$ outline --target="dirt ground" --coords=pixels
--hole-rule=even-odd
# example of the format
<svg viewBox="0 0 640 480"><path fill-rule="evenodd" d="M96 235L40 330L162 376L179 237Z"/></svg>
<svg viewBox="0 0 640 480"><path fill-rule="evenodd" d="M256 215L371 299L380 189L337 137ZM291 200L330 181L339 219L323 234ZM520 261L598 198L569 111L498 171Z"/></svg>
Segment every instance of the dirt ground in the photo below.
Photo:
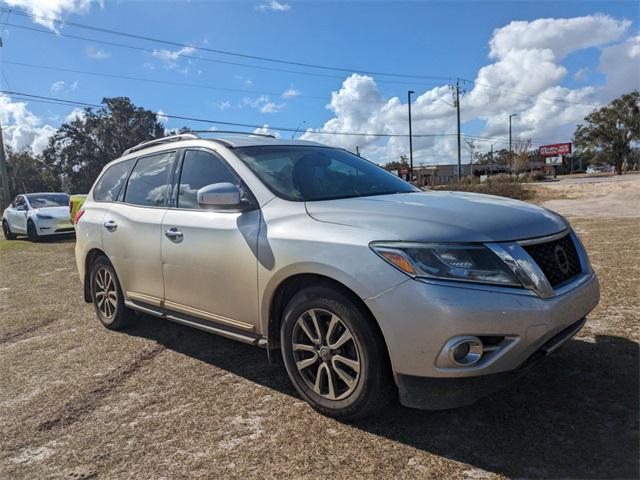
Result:
<svg viewBox="0 0 640 480"><path fill-rule="evenodd" d="M380 417L356 424L345 424L320 416L296 396L281 365L269 365L262 350L150 317L141 317L133 328L121 333L106 331L96 320L91 306L84 303L74 264L72 239L33 245L25 242L0 242L0 479L62 478L380 478L639 478L639 453L640 219L585 215L578 203L600 197L602 187L576 186L563 191L568 215L587 247L602 284L602 299L583 331L515 387L466 408L439 412L421 412L394 405Z"/></svg>
<svg viewBox="0 0 640 480"><path fill-rule="evenodd" d="M631 218L640 218L640 174L629 174L631 175L596 178L570 178L554 183L535 186L539 198L550 198L543 205L562 214L584 217Z"/></svg>

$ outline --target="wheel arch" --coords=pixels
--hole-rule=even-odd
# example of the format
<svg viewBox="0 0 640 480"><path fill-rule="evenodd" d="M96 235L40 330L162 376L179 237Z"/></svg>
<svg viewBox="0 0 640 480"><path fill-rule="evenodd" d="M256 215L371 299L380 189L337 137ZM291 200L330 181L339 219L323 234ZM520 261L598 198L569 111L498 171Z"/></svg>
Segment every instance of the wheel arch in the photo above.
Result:
<svg viewBox="0 0 640 480"><path fill-rule="evenodd" d="M91 266L95 260L97 258L101 256L108 260L108 257L105 252L98 248L93 248L87 252L85 257L84 268L84 277L83 281L84 299L85 303L92 303L91 293L90 288L90 284Z"/></svg>
<svg viewBox="0 0 640 480"><path fill-rule="evenodd" d="M372 312L363 300L350 288L343 283L331 277L322 274L314 273L298 273L290 276L281 281L276 287L269 303L268 314L267 337L269 349L279 349L280 328L283 314L289 300L300 291L310 286L328 286L337 290L351 300L356 307L368 318L370 322L382 339L384 343L389 362L391 358L386 339L378 322Z"/></svg>

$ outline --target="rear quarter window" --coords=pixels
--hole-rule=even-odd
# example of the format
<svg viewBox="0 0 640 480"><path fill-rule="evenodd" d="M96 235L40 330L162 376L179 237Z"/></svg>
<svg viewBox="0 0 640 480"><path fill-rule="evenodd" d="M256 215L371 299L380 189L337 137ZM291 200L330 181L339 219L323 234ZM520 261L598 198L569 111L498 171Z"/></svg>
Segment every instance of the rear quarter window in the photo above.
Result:
<svg viewBox="0 0 640 480"><path fill-rule="evenodd" d="M111 202L116 201L124 185L135 160L131 159L113 165L106 170L96 183L93 192L93 200L98 201Z"/></svg>

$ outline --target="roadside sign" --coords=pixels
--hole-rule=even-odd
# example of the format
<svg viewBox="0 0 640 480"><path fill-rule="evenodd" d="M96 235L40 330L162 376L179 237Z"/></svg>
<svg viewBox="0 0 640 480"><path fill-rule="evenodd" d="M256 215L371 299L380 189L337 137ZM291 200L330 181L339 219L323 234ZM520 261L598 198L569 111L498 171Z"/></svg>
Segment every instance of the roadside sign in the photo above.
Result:
<svg viewBox="0 0 640 480"><path fill-rule="evenodd" d="M553 156L545 158L545 163L549 165L561 165L563 164L561 155L557 156Z"/></svg>
<svg viewBox="0 0 640 480"><path fill-rule="evenodd" d="M559 144L554 144L542 146L539 148L539 152L540 156L545 157L557 157L557 156L570 154L572 150L572 143L561 143Z"/></svg>

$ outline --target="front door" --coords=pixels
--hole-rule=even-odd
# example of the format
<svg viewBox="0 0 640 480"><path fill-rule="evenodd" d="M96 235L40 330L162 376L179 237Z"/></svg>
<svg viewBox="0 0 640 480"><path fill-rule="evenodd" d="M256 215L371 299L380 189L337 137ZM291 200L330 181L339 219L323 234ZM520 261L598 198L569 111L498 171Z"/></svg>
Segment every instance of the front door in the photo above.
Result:
<svg viewBox="0 0 640 480"><path fill-rule="evenodd" d="M257 283L257 260L256 253L260 214L259 209L244 212L232 211L214 211L202 208L198 205L196 196L198 189L213 183L228 182L239 185L241 181L222 158L209 150L185 150L180 170L177 174L178 181L177 198L174 207L168 210L163 220L162 250L166 308L202 319L247 331L255 331L258 324Z"/></svg>
<svg viewBox="0 0 640 480"><path fill-rule="evenodd" d="M131 173L125 190L123 202L114 202L105 215L103 221L103 246L116 271L126 298L158 307L161 306L164 295L161 250L162 221L167 211L167 204L170 194L170 186L175 152L165 152L139 158Z"/></svg>
<svg viewBox="0 0 640 480"><path fill-rule="evenodd" d="M27 212L28 206L26 200L23 195L16 198L14 203L14 207L8 211L9 220L9 224L12 232L17 233L27 233Z"/></svg>

